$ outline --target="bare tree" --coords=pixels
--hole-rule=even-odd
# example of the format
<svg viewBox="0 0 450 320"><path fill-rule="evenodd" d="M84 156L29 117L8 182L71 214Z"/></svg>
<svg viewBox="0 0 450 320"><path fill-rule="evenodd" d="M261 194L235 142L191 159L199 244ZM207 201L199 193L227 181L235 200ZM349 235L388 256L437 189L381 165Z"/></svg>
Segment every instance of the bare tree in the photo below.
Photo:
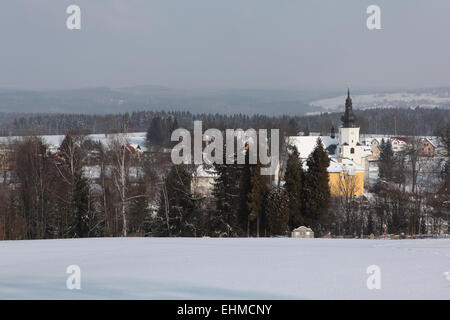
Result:
<svg viewBox="0 0 450 320"><path fill-rule="evenodd" d="M358 189L361 184L360 177L350 173L349 171L346 171L340 174L338 184L334 188L333 193L339 195L338 197L340 210L342 210L344 217L346 229L347 234L354 233L356 232L357 228L356 226L358 218L357 216L359 205L356 197Z"/></svg>

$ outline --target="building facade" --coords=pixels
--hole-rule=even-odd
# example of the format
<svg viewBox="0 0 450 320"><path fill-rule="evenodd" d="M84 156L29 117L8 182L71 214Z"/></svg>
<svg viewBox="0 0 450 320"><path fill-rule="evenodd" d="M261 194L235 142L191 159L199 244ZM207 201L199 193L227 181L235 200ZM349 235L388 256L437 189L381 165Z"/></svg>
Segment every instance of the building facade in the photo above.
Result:
<svg viewBox="0 0 450 320"><path fill-rule="evenodd" d="M339 146L338 151L339 157L349 159L353 161L358 165L362 165L362 146L359 141L360 132L360 128L355 126L355 117L353 113L352 106L352 102L349 89L345 105L345 112L341 119L343 122L343 126L339 128Z"/></svg>

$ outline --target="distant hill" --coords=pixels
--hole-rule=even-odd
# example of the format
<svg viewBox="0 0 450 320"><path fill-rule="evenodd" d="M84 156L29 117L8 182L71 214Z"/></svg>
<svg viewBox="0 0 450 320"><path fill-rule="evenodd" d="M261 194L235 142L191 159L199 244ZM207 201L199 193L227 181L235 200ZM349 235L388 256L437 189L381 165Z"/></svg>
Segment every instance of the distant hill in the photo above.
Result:
<svg viewBox="0 0 450 320"><path fill-rule="evenodd" d="M232 114L236 113L251 114L261 114L274 115L284 113L303 115L308 112L317 111L317 107L311 106L308 102L313 99L321 96L303 91L251 89L219 90L190 90L176 89L159 86L137 86L116 89L104 87L87 88L71 90L37 91L0 89L0 112L37 113L69 113L100 114L121 113L135 111L153 111L160 110L189 111L195 113L213 113Z"/></svg>
<svg viewBox="0 0 450 320"><path fill-rule="evenodd" d="M356 109L400 108L415 108L419 106L421 108L435 108L450 109L450 88L446 87L439 88L434 88L410 90L395 92L384 92L359 94L355 93L352 94L353 106ZM334 97L316 100L310 102L310 106L320 108L316 111L325 110L332 112L344 109L346 95L340 95Z"/></svg>
<svg viewBox="0 0 450 320"><path fill-rule="evenodd" d="M262 114L270 116L283 114L300 116L328 112L342 112L345 101L345 90L339 91L302 89L294 90L270 89L180 89L154 85L118 88L98 87L67 90L55 90L41 91L0 89L0 112L7 113L13 112L18 113L110 114L138 111L187 111L194 113L246 114L247 115ZM436 108L450 109L450 88L437 88L397 91L375 91L363 90L352 92L353 105L355 109L400 108Z"/></svg>

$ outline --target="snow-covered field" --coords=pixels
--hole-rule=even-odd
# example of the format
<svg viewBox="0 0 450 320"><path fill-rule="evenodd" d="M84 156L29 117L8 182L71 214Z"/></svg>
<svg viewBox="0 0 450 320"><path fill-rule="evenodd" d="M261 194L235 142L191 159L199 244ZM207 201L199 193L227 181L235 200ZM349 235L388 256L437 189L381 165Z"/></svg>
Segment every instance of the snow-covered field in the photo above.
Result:
<svg viewBox="0 0 450 320"><path fill-rule="evenodd" d="M181 238L105 238L97 239L40 240L34 241L0 241L0 299L244 299L450 299L450 282L443 273L450 271L450 239L430 240L363 240L329 239L256 238L245 239ZM70 290L66 288L66 268L70 265L78 265L81 269L81 290ZM376 265L380 268L381 289L368 290L366 282L369 276L366 272L369 265Z"/></svg>

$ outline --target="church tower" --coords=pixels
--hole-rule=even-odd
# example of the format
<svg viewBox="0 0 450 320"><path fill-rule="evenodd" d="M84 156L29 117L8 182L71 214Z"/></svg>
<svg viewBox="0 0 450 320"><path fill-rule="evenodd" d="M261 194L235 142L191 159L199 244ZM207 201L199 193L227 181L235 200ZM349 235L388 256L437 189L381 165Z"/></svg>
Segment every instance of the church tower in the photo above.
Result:
<svg viewBox="0 0 450 320"><path fill-rule="evenodd" d="M353 160L356 164L362 165L362 147L359 141L359 134L360 128L355 126L355 117L353 113L352 104L352 100L350 96L350 92L348 88L348 93L345 105L345 112L341 119L343 123L343 126L339 128L339 149L338 151L339 157L346 158Z"/></svg>

